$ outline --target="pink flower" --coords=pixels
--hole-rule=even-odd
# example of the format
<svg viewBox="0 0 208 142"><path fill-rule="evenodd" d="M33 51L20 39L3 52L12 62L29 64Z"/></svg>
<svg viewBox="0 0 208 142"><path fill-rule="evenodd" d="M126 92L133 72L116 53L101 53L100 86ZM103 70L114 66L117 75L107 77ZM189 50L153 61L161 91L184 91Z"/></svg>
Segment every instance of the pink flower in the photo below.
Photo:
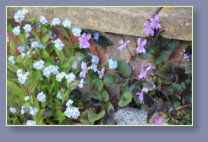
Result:
<svg viewBox="0 0 208 142"><path fill-rule="evenodd" d="M146 45L147 41L146 39L142 41L141 38L138 38L137 42L138 46L136 49L136 53L144 53L145 55L146 51L144 47Z"/></svg>
<svg viewBox="0 0 208 142"><path fill-rule="evenodd" d="M151 22L150 25L150 26L152 29L156 29L157 30L161 28L161 26L158 22L159 20L159 16L157 13L154 18L149 17L151 18L149 18Z"/></svg>
<svg viewBox="0 0 208 142"><path fill-rule="evenodd" d="M83 61L81 65L82 71L81 73L80 71L80 76L81 78L85 78L86 76L87 68L87 64L84 62Z"/></svg>
<svg viewBox="0 0 208 142"><path fill-rule="evenodd" d="M141 66L141 71L138 78L140 79L144 78L144 80L146 76L146 72L144 70L143 63Z"/></svg>
<svg viewBox="0 0 208 142"><path fill-rule="evenodd" d="M83 33L81 37L79 37L79 39L80 49L85 48L90 48L90 43L88 42L91 37L91 34L87 34L86 36L86 33Z"/></svg>
<svg viewBox="0 0 208 142"><path fill-rule="evenodd" d="M98 70L99 78L102 79L103 78L105 69L103 67L101 71Z"/></svg>
<svg viewBox="0 0 208 142"><path fill-rule="evenodd" d="M138 100L139 98L140 104L143 100L143 92L146 92L144 93L148 92L148 89L144 87L143 87L141 92L138 92L135 94L139 96Z"/></svg>
<svg viewBox="0 0 208 142"><path fill-rule="evenodd" d="M121 40L118 42L121 46L117 48L121 51L125 48L126 48L127 44L130 43L130 40L128 40L125 42L122 40Z"/></svg>
<svg viewBox="0 0 208 142"><path fill-rule="evenodd" d="M153 121L153 125L162 125L163 124L163 120L162 117L161 117L157 118L157 119Z"/></svg>
<svg viewBox="0 0 208 142"><path fill-rule="evenodd" d="M145 28L144 33L147 35L151 34L151 36L154 36L154 31L150 25L149 25L147 21L145 21L144 24Z"/></svg>

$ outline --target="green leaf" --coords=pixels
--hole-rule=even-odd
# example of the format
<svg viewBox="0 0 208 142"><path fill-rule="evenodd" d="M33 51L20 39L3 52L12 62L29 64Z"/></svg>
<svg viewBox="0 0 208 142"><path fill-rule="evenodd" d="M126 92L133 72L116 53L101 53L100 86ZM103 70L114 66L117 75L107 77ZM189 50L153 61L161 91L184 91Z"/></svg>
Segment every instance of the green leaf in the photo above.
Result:
<svg viewBox="0 0 208 142"><path fill-rule="evenodd" d="M64 48L66 52L66 55L70 58L72 55L73 57L73 54L70 48L66 45L64 45Z"/></svg>
<svg viewBox="0 0 208 142"><path fill-rule="evenodd" d="M48 32L48 28L45 26L41 26L40 30L43 32Z"/></svg>
<svg viewBox="0 0 208 142"><path fill-rule="evenodd" d="M12 72L16 73L16 72L18 68L17 66L12 64L9 62L7 62L7 66L8 70L12 71Z"/></svg>
<svg viewBox="0 0 208 142"><path fill-rule="evenodd" d="M138 95L136 95L137 92L141 92L141 89L139 85L135 86L135 87L132 91L132 93L131 91L133 99L135 103L139 108L141 105L141 104L138 98Z"/></svg>
<svg viewBox="0 0 208 142"><path fill-rule="evenodd" d="M190 59L187 64L187 66L185 72L186 74L191 73L192 73L192 59Z"/></svg>
<svg viewBox="0 0 208 142"><path fill-rule="evenodd" d="M14 56L15 52L15 44L13 39L11 39L9 44L10 48L11 55L12 53Z"/></svg>
<svg viewBox="0 0 208 142"><path fill-rule="evenodd" d="M130 76L132 73L132 71L130 65L123 61L119 60L118 63L117 71L121 74L121 76L125 77L125 78Z"/></svg>
<svg viewBox="0 0 208 142"><path fill-rule="evenodd" d="M154 56L150 53L145 53L147 54L139 54L139 57L144 60L146 60L152 58Z"/></svg>
<svg viewBox="0 0 208 142"><path fill-rule="evenodd" d="M25 34L20 33L19 36L19 40L21 45L26 46L26 43Z"/></svg>
<svg viewBox="0 0 208 142"><path fill-rule="evenodd" d="M156 70L156 75L157 75L163 79L167 80L171 80L173 77L173 71L172 64L168 63L165 64L158 68L160 69Z"/></svg>
<svg viewBox="0 0 208 142"><path fill-rule="evenodd" d="M41 43L44 45L46 45L49 39L50 39L50 35L48 34L47 34L42 38Z"/></svg>
<svg viewBox="0 0 208 142"><path fill-rule="evenodd" d="M80 121L85 125L93 125L93 122L91 122L88 120L88 116L89 110L85 110L84 113L83 111L80 117Z"/></svg>
<svg viewBox="0 0 208 142"><path fill-rule="evenodd" d="M125 92L127 93L122 94L120 98L119 105L120 107L124 107L128 105L132 100L132 94L129 92Z"/></svg>
<svg viewBox="0 0 208 142"><path fill-rule="evenodd" d="M158 56L157 56L155 60L155 64L160 64L168 60L170 57L172 53L171 51L167 50L163 50L163 52L162 50Z"/></svg>
<svg viewBox="0 0 208 142"><path fill-rule="evenodd" d="M93 42L97 48L99 48L103 49L107 48L107 46L113 45L113 42L107 38L103 36L100 36L98 41L94 39L92 39Z"/></svg>
<svg viewBox="0 0 208 142"><path fill-rule="evenodd" d="M42 76L40 71L38 70L37 70L33 72L31 76L28 80L28 87L30 88L28 88L30 95L33 91L34 92L35 89L38 84L39 83Z"/></svg>
<svg viewBox="0 0 208 142"><path fill-rule="evenodd" d="M104 85L107 87L112 87L114 83L114 76L110 75L106 76L104 78Z"/></svg>
<svg viewBox="0 0 208 142"><path fill-rule="evenodd" d="M182 85L181 84L173 83L172 83L171 87L179 92L182 92L183 90Z"/></svg>
<svg viewBox="0 0 208 142"><path fill-rule="evenodd" d="M89 75L87 76L88 80L88 84L90 89L92 89L94 84L93 83L92 77Z"/></svg>
<svg viewBox="0 0 208 142"><path fill-rule="evenodd" d="M104 106L103 104L102 110L104 110L111 116L114 114L115 110L111 102L107 102Z"/></svg>
<svg viewBox="0 0 208 142"><path fill-rule="evenodd" d="M31 31L31 33L40 44L41 42L41 41L38 35L33 31Z"/></svg>
<svg viewBox="0 0 208 142"><path fill-rule="evenodd" d="M102 80L97 79L93 81L94 83L95 88L99 91L101 91L103 87L103 83Z"/></svg>
<svg viewBox="0 0 208 142"><path fill-rule="evenodd" d="M102 116L103 118L105 114L105 110L100 111L102 112L96 113L94 108L93 110L92 108L92 110L88 112L88 117L89 121L93 123L98 120L102 118Z"/></svg>
<svg viewBox="0 0 208 142"><path fill-rule="evenodd" d="M95 96L93 93L91 97L98 100L106 102L109 100L109 94L105 91L104 91L97 93Z"/></svg>
<svg viewBox="0 0 208 142"><path fill-rule="evenodd" d="M44 48L42 51L42 55L44 59L45 59L49 58L50 55L49 54Z"/></svg>
<svg viewBox="0 0 208 142"><path fill-rule="evenodd" d="M74 60L74 56L71 56L63 66L64 69L62 70L67 73L71 70Z"/></svg>
<svg viewBox="0 0 208 142"><path fill-rule="evenodd" d="M36 21L36 18L31 18L30 21L33 25Z"/></svg>
<svg viewBox="0 0 208 142"><path fill-rule="evenodd" d="M58 56L60 61L62 62L60 63L63 63L65 59L65 57L62 51L63 50L59 51L55 48L55 51Z"/></svg>

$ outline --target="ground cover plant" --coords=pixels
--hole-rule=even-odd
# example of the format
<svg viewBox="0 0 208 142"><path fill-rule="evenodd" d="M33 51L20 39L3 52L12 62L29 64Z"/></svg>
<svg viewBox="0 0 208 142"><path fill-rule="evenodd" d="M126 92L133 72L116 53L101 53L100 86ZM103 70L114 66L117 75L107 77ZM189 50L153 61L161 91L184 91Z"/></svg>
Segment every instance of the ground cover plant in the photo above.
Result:
<svg viewBox="0 0 208 142"><path fill-rule="evenodd" d="M28 12L27 9L19 9L15 14L12 23L7 25L7 29L18 41L18 46L16 46L14 40L7 36L8 51L7 60L7 125L106 125L108 120L108 125L116 125L114 118L115 113L118 109L128 107L138 108L148 112L147 117L147 122L150 122L150 120L155 113L159 113L158 117L149 124L158 125L164 124L173 125L192 125L192 42L185 42L189 45L184 51L178 64L173 64L167 61L171 56L179 47L182 41L165 39L160 36L161 32L165 32L159 22L159 18L158 13L144 22L145 32L146 38L137 37L137 42L136 55L132 55L129 64L122 60L108 59L107 64L101 64L99 56L91 54L87 51L91 48L91 42L95 45L97 51L101 51L113 44L111 40L105 37L98 32L94 32L70 26L73 21L67 19L62 21L58 18L53 18L50 23L44 16L40 15L39 19L31 18L30 23L24 23L25 16ZM140 70L136 71L140 74L136 77L132 76L135 69L134 62L136 57L146 60L153 59L153 63L148 66L141 64ZM121 91L119 97L113 98L107 89L115 86L114 85L119 86ZM122 51L126 47L131 55L127 45L132 41L126 41L120 38L118 50ZM66 34L63 38L58 38L55 33L60 31ZM186 68L179 66L182 59L186 60L187 64ZM73 42L74 37L78 39L78 44ZM62 42L69 42L70 47Z"/></svg>

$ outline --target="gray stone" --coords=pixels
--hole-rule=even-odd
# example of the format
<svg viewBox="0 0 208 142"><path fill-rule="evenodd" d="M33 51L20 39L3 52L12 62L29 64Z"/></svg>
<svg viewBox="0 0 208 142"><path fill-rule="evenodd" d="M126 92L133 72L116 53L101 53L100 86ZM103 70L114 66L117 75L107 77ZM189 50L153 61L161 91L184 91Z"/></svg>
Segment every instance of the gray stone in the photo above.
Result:
<svg viewBox="0 0 208 142"><path fill-rule="evenodd" d="M27 8L29 13L26 16L25 20L27 21L31 18L39 18L41 14L42 15L46 17L49 23L51 22L52 18L59 17L62 21L69 18L72 22L72 26L75 27L79 27L84 29L88 29L97 30L103 32L110 32L120 34L140 36L145 36L144 33L144 24L143 26L144 21L155 14L159 8L160 7L25 7ZM8 7L8 18L12 18L15 12L21 8L15 7Z"/></svg>
<svg viewBox="0 0 208 142"><path fill-rule="evenodd" d="M159 13L160 20L159 21L162 27L165 31L162 35L165 38L176 39L192 41L192 8L190 7L164 7L166 8L162 8L162 9Z"/></svg>
<svg viewBox="0 0 208 142"><path fill-rule="evenodd" d="M134 108L122 108L124 109L119 109L115 114L115 119L116 125L148 125L147 120L147 112L142 112L141 110Z"/></svg>

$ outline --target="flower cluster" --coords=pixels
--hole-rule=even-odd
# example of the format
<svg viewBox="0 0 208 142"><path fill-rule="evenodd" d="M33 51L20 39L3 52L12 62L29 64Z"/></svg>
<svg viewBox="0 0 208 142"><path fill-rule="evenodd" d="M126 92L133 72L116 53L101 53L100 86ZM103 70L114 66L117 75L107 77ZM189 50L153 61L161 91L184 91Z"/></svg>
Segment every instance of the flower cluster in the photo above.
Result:
<svg viewBox="0 0 208 142"><path fill-rule="evenodd" d="M27 120L26 125L36 125L36 122L32 120Z"/></svg>
<svg viewBox="0 0 208 142"><path fill-rule="evenodd" d="M159 20L159 16L157 13L154 17L154 18L149 17L151 18L149 18L150 22L150 25L146 20L144 23L145 28L144 32L147 36L148 35L154 36L154 29L158 30L159 28L160 30L161 26L158 22Z"/></svg>
<svg viewBox="0 0 208 142"><path fill-rule="evenodd" d="M137 43L138 47L136 49L136 53L141 53L146 54L146 51L144 47L146 45L147 41L146 39L142 41L141 38L138 38Z"/></svg>
<svg viewBox="0 0 208 142"><path fill-rule="evenodd" d="M41 24L47 24L48 22L45 17L46 16L40 16L40 18L39 19Z"/></svg>
<svg viewBox="0 0 208 142"><path fill-rule="evenodd" d="M130 42L130 40L127 40L125 43L123 40L118 40L120 41L117 43L121 45L117 48L121 51L125 48L126 48L126 47Z"/></svg>
<svg viewBox="0 0 208 142"><path fill-rule="evenodd" d="M47 101L46 100L46 95L42 92L40 92L37 96L38 101L43 102Z"/></svg>
<svg viewBox="0 0 208 142"><path fill-rule="evenodd" d="M78 85L80 87L78 88L83 88L84 84L84 79L81 79Z"/></svg>
<svg viewBox="0 0 208 142"><path fill-rule="evenodd" d="M43 45L37 41L32 41L31 46L31 47L36 48L45 49L46 47L47 46Z"/></svg>
<svg viewBox="0 0 208 142"><path fill-rule="evenodd" d="M10 107L10 109L9 109L11 113L15 114L14 113L16 112L16 108Z"/></svg>
<svg viewBox="0 0 208 142"><path fill-rule="evenodd" d="M60 24L60 19L58 18L53 18L52 21L51 26L55 26Z"/></svg>
<svg viewBox="0 0 208 142"><path fill-rule="evenodd" d="M72 28L72 32L75 37L79 37L81 34L82 29L78 28Z"/></svg>
<svg viewBox="0 0 208 142"><path fill-rule="evenodd" d="M147 74L148 73L152 75L153 77L154 75L154 73L152 71L152 67L151 63L150 66L145 69L144 68L143 63L141 66L141 71L138 78L141 79L145 79Z"/></svg>
<svg viewBox="0 0 208 142"><path fill-rule="evenodd" d="M93 55L91 60L92 64L90 68L92 70L95 72L97 72L97 65L99 62L99 57L94 55Z"/></svg>
<svg viewBox="0 0 208 142"><path fill-rule="evenodd" d="M118 65L117 63L118 62L111 59L108 59L109 69L116 69Z"/></svg>
<svg viewBox="0 0 208 142"><path fill-rule="evenodd" d="M32 29L32 28L30 24L26 24L23 28L24 29L26 33L30 33Z"/></svg>
<svg viewBox="0 0 208 142"><path fill-rule="evenodd" d="M58 69L60 68L58 66L50 65L49 66L44 68L43 72L43 76L47 77L47 78L51 76L51 74L57 75L59 73Z"/></svg>
<svg viewBox="0 0 208 142"><path fill-rule="evenodd" d="M10 56L8 59L8 60L11 64L15 64L14 56Z"/></svg>
<svg viewBox="0 0 208 142"><path fill-rule="evenodd" d="M68 100L66 104L67 107L64 113L68 118L72 118L77 119L80 115L80 110L79 112L78 108L74 107L72 107L73 101L72 100Z"/></svg>
<svg viewBox="0 0 208 142"><path fill-rule="evenodd" d="M21 84L25 84L26 81L29 74L29 72L27 72L24 74L22 73L22 69L18 69L17 72L18 82Z"/></svg>
<svg viewBox="0 0 208 142"><path fill-rule="evenodd" d="M73 73L69 73L71 74L65 75L65 77L66 79L68 83L69 83L73 82L76 78L76 77Z"/></svg>
<svg viewBox="0 0 208 142"><path fill-rule="evenodd" d="M37 108L29 107L30 113L30 115L34 116L38 113L38 109Z"/></svg>
<svg viewBox="0 0 208 142"><path fill-rule="evenodd" d="M85 78L86 77L87 69L87 64L84 62L81 63L81 68L82 70L79 75L81 78Z"/></svg>
<svg viewBox="0 0 208 142"><path fill-rule="evenodd" d="M58 49L56 50L61 51L63 49L64 45L62 41L58 38L58 40L57 38L54 42L53 40L54 46Z"/></svg>
<svg viewBox="0 0 208 142"><path fill-rule="evenodd" d="M23 21L25 17L25 14L29 11L25 9L21 9L23 10L19 10L14 14L14 18L15 22L19 23L20 25L22 21Z"/></svg>
<svg viewBox="0 0 208 142"><path fill-rule="evenodd" d="M21 30L20 31L20 26L16 26L12 31L14 35L18 36L20 34Z"/></svg>
<svg viewBox="0 0 208 142"><path fill-rule="evenodd" d="M67 28L70 29L71 27L71 21L67 19L66 20L62 22L62 25Z"/></svg>
<svg viewBox="0 0 208 142"><path fill-rule="evenodd" d="M38 70L42 70L44 67L44 61L42 60L38 61L33 63L33 68Z"/></svg>

